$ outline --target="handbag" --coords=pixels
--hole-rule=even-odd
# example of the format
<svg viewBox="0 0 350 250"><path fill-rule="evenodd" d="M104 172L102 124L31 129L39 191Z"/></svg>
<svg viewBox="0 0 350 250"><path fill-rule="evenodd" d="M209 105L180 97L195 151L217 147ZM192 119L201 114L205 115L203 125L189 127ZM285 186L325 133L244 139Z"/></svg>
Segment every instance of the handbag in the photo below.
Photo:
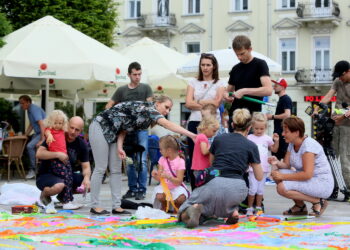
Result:
<svg viewBox="0 0 350 250"><path fill-rule="evenodd" d="M203 170L199 170L198 173L198 174L195 179L195 186L198 187L199 187L207 183L213 179L217 176L220 176L220 171L216 169L212 168L214 167L210 167Z"/></svg>
<svg viewBox="0 0 350 250"><path fill-rule="evenodd" d="M174 177L176 178L177 177L175 173L173 171L170 165L170 163L168 159L169 158L166 158L168 166L168 167L170 171L173 176ZM186 186L185 186L183 182L182 182L181 186L185 189L188 195L188 197L190 197L190 193Z"/></svg>

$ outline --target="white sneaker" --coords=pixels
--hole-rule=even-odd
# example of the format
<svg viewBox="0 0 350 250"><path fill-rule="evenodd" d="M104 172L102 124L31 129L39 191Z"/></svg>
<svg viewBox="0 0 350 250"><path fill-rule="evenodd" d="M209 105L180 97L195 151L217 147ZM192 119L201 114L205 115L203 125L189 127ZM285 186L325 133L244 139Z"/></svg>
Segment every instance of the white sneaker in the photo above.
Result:
<svg viewBox="0 0 350 250"><path fill-rule="evenodd" d="M252 216L254 213L254 208L253 207L249 207L247 210L246 215L248 216Z"/></svg>
<svg viewBox="0 0 350 250"><path fill-rule="evenodd" d="M74 204L73 202L69 202L65 204L63 204L63 209L68 210L75 210L80 208L83 206L80 204Z"/></svg>
<svg viewBox="0 0 350 250"><path fill-rule="evenodd" d="M47 205L45 209L45 213L48 214L53 214L57 213L57 211L54 206L54 202L53 201Z"/></svg>
<svg viewBox="0 0 350 250"><path fill-rule="evenodd" d="M31 179L35 177L35 171L31 169L32 170L29 170L25 178L27 179Z"/></svg>

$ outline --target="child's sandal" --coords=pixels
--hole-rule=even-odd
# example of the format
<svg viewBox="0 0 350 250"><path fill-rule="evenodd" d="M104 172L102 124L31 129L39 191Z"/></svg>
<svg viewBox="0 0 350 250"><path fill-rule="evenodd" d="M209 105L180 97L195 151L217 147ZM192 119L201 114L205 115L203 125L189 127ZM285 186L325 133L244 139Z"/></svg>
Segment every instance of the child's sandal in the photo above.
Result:
<svg viewBox="0 0 350 250"><path fill-rule="evenodd" d="M294 206L283 212L283 215L307 215L308 213L307 208L306 210L306 206L305 204L302 206L301 207L296 204ZM294 207L299 208L298 210L294 211L291 209L296 208Z"/></svg>
<svg viewBox="0 0 350 250"><path fill-rule="evenodd" d="M320 217L323 213L327 207L328 205L328 201L323 199L324 198L320 198L320 201L315 203L311 203L313 204L312 208L313 212L309 213L310 216L313 216ZM317 205L320 204L320 210L316 210L315 207L315 205Z"/></svg>

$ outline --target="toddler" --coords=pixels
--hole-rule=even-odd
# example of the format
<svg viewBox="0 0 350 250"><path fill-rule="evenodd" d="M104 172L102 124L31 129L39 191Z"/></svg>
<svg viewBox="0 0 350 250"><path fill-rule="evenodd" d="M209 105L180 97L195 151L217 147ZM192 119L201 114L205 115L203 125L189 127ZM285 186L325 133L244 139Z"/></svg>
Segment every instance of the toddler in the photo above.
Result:
<svg viewBox="0 0 350 250"><path fill-rule="evenodd" d="M160 151L162 155L158 162L159 164L157 170L153 170L152 173L153 178L160 182L160 178L164 178L167 186L170 191L173 200L176 208L174 208L177 213L177 210L189 196L189 192L183 182L184 175L185 171L185 163L184 159L180 155L180 146L177 140L174 136L168 135L160 138L159 145ZM166 199L166 190L163 190L163 186L160 184L155 187L152 199L154 202L153 207L167 212L167 208L170 201Z"/></svg>
<svg viewBox="0 0 350 250"><path fill-rule="evenodd" d="M254 113L252 123L253 134L248 135L247 138L252 141L258 146L261 164L264 172L264 176L262 180L258 181L255 179L253 171L251 167L249 167L249 184L248 203L247 216L252 215L256 211L262 210L262 202L263 198L264 186L267 174L270 172L270 166L268 162L268 156L269 150L275 153L278 149L279 143L279 137L277 133L273 133L273 138L265 134L267 126L267 120L265 115L261 113ZM254 211L253 204L256 196L256 207Z"/></svg>

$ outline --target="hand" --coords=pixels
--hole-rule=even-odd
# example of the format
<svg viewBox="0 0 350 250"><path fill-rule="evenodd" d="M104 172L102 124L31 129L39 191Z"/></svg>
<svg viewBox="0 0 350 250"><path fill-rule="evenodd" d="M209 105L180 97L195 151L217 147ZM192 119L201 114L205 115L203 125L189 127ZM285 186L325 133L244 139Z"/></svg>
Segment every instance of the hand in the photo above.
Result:
<svg viewBox="0 0 350 250"><path fill-rule="evenodd" d="M151 174L152 177L158 177L158 170L156 170L154 169Z"/></svg>
<svg viewBox="0 0 350 250"><path fill-rule="evenodd" d="M193 141L194 142L195 142L197 135L196 134L192 134L191 137L191 138Z"/></svg>
<svg viewBox="0 0 350 250"><path fill-rule="evenodd" d="M48 136L46 140L46 142L49 146L54 140L55 142L55 140L51 134L49 135Z"/></svg>
<svg viewBox="0 0 350 250"><path fill-rule="evenodd" d="M267 120L272 120L272 114L265 114Z"/></svg>
<svg viewBox="0 0 350 250"><path fill-rule="evenodd" d="M245 95L244 90L242 89L238 90L234 93L235 98L240 99Z"/></svg>
<svg viewBox="0 0 350 250"><path fill-rule="evenodd" d="M160 177L167 179L170 179L172 177L170 175L165 172L162 172L160 175Z"/></svg>
<svg viewBox="0 0 350 250"><path fill-rule="evenodd" d="M276 156L271 156L269 157L268 158L268 163L272 165L277 165L279 161Z"/></svg>
<svg viewBox="0 0 350 250"><path fill-rule="evenodd" d="M42 140L41 140L36 144L36 148L40 147L42 144L44 140L43 138Z"/></svg>
<svg viewBox="0 0 350 250"><path fill-rule="evenodd" d="M84 178L82 183L85 187L85 192L89 192L90 190L90 178Z"/></svg>
<svg viewBox="0 0 350 250"><path fill-rule="evenodd" d="M335 122L336 125L340 125L341 123L345 118L345 116L343 115L332 115L332 117L331 117Z"/></svg>
<svg viewBox="0 0 350 250"><path fill-rule="evenodd" d="M347 112L343 115L347 118L349 118L350 116L350 110L346 111Z"/></svg>
<svg viewBox="0 0 350 250"><path fill-rule="evenodd" d="M224 100L227 102L233 102L234 100L234 96L229 96L229 93L227 92L225 92L223 96Z"/></svg>
<svg viewBox="0 0 350 250"><path fill-rule="evenodd" d="M57 153L57 157L55 158L57 158L62 162L65 164L67 164L69 159L68 155L62 152L55 152Z"/></svg>
<svg viewBox="0 0 350 250"><path fill-rule="evenodd" d="M124 150L122 149L118 149L118 155L121 160L122 160L126 159L126 154Z"/></svg>
<svg viewBox="0 0 350 250"><path fill-rule="evenodd" d="M274 142L278 142L279 140L279 135L276 133L274 133L272 138Z"/></svg>
<svg viewBox="0 0 350 250"><path fill-rule="evenodd" d="M273 172L272 170L271 175L275 182L278 182L276 183L283 181L283 174L282 174L277 170L274 171Z"/></svg>

